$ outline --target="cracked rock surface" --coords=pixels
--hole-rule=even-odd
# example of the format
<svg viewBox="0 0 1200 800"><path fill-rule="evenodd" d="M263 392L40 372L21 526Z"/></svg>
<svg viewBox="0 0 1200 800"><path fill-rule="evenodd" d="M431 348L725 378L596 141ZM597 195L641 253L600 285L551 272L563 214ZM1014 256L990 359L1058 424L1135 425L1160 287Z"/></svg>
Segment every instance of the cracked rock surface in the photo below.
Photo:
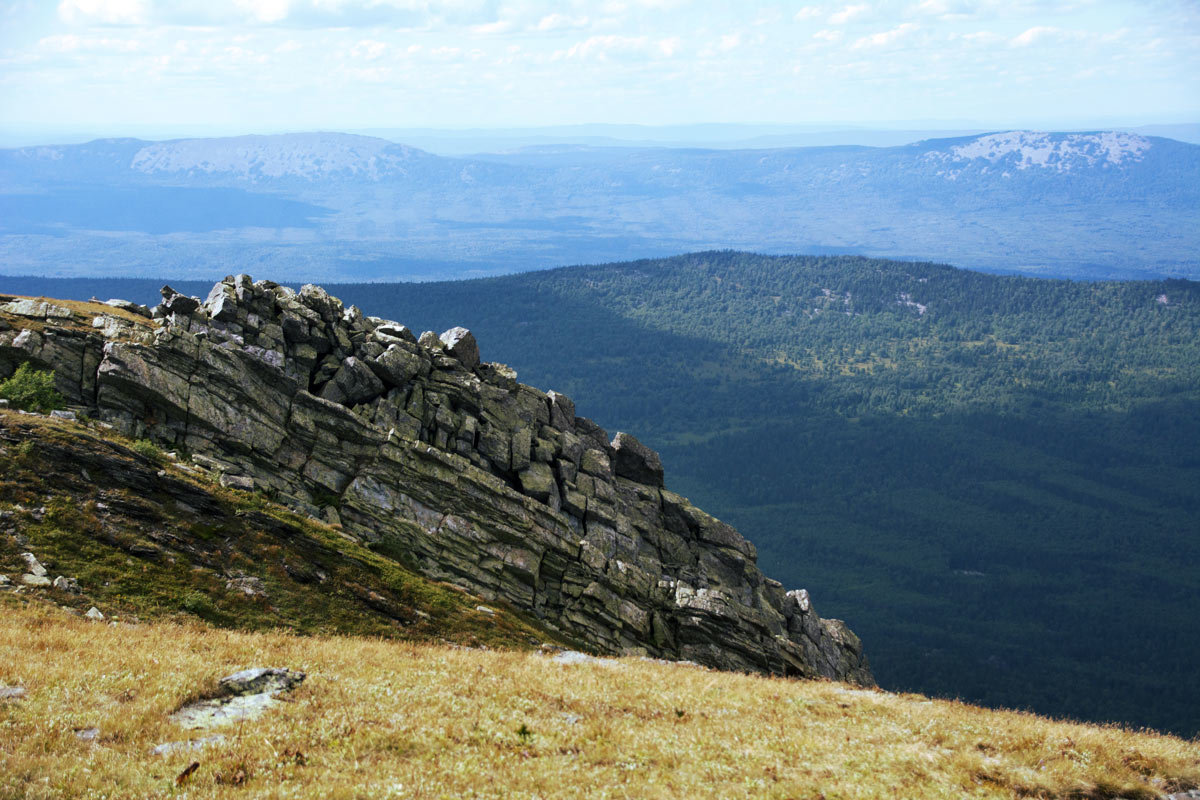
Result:
<svg viewBox="0 0 1200 800"><path fill-rule="evenodd" d="M60 318L56 307L20 306L0 315L0 379L25 361L55 370L57 387L71 403L132 437L187 454L191 464L236 489L262 491L295 510L339 524L346 535L403 558L429 577L454 583L490 601L505 602L596 652L685 660L726 669L874 683L857 637L841 621L820 619L806 592L787 590L757 570L755 548L735 530L670 491L657 453L627 433L612 438L565 396L518 383L512 369L481 360L479 344L466 328L416 336L400 323L369 316L311 284L297 291L240 274L223 279L202 302L166 287L151 320L132 314L119 325L81 326Z"/></svg>

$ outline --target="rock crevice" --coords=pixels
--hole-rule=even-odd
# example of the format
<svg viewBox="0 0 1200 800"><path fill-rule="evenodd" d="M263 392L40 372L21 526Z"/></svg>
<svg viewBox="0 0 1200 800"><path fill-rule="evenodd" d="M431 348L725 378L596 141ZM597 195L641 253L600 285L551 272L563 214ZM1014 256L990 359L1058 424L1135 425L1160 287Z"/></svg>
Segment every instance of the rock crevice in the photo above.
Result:
<svg viewBox="0 0 1200 800"><path fill-rule="evenodd" d="M475 337L464 327L416 336L400 323L365 315L314 286L293 289L240 275L220 281L203 302L165 287L150 328L103 323L84 333L59 324L50 305L38 330L0 330L0 378L25 360L54 368L63 395L133 437L151 439L238 487L259 489L300 511L341 523L345 532L413 564L425 573L535 614L545 625L600 651L687 660L724 668L873 683L859 640L840 621L820 619L804 591L790 592L757 570L755 548L736 531L667 489L659 455L626 432L612 438L563 395L520 384L511 368L482 361ZM22 316L44 310L20 307Z"/></svg>

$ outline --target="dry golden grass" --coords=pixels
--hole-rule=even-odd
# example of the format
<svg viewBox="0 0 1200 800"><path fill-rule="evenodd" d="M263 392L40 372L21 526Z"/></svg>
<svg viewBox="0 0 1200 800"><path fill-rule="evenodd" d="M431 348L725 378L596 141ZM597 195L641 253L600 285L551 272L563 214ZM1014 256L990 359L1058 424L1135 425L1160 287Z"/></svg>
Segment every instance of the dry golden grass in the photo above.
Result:
<svg viewBox="0 0 1200 800"><path fill-rule="evenodd" d="M1049 721L1033 716L816 682L768 679L634 660L564 666L536 653L454 649L366 639L242 633L164 623L122 627L87 622L51 608L0 604L0 684L26 686L27 698L0 704L0 798L460 798L741 798L1147 797L1200 784L1200 744L1150 733ZM307 671L309 680L268 716L227 731L227 742L200 751L153 757L152 745L201 735L178 730L165 715L227 673L248 666L284 666ZM94 744L80 740L73 731L94 726L101 730ZM176 780L194 760L200 765L176 787Z"/></svg>

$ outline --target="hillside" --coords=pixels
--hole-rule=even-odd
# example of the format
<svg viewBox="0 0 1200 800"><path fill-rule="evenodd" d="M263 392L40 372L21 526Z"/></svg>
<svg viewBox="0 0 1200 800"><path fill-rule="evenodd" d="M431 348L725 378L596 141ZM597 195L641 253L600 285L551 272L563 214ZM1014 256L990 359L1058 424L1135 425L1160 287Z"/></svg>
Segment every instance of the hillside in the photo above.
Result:
<svg viewBox="0 0 1200 800"><path fill-rule="evenodd" d="M0 797L51 800L90 796L228 798L236 797L717 798L1054 798L1152 800L1174 792L1179 800L1200 783L1200 746L1154 733L1079 725L825 682L770 679L645 660L591 661L528 653L397 643L378 639L219 631L197 624L95 624L54 609L15 606L0 592L0 689L22 688L20 699L0 698ZM307 674L303 684L261 718L210 730L189 731L167 719L180 705L208 692L222 675L256 665L287 667ZM203 740L209 743L155 755L157 745Z"/></svg>
<svg viewBox="0 0 1200 800"><path fill-rule="evenodd" d="M419 327L468 324L532 382L595 399L599 421L655 443L684 492L735 524L757 544L767 574L789 583L802 582L868 642L876 676L883 686L966 698L977 702L1196 733L1200 695L1191 669L1200 656L1200 601L1194 574L1200 555L1200 289L1189 281L1078 283L991 276L936 265L847 258L770 258L734 253L710 254L554 271L465 283L341 286L336 291Z"/></svg>
<svg viewBox="0 0 1200 800"><path fill-rule="evenodd" d="M1087 278L1164 276L1198 278L1200 145L1123 132L1063 133L1011 131L894 146L739 149L549 146L450 158L372 137L317 133L151 142L121 139L0 151L0 269L10 275L33 273L69 277L121 274L205 278L257 264L260 269L322 281L424 279L458 277L729 247L766 252L858 253L901 258L938 258L971 268Z"/></svg>
<svg viewBox="0 0 1200 800"><path fill-rule="evenodd" d="M685 659L720 668L874 684L859 640L842 622L819 617L806 590L788 590L756 569L756 548L733 529L668 489L659 455L625 432L613 436L577 411L569 397L518 383L510 367L481 360L477 340L463 327L417 337L402 324L368 315L311 285L299 291L239 274L216 284L203 302L165 287L155 312L128 302L88 303L5 297L0 305L0 373L18 380L32 368L53 370L53 382L66 400L103 427L183 455L181 468L263 496L338 527L351 541L419 574L458 586L491 601L510 604L548 630L598 652ZM397 606L387 593L352 586L377 609ZM208 548L185 540L214 534L203 527L183 532L184 550ZM267 576L228 574L231 585L259 585Z"/></svg>
<svg viewBox="0 0 1200 800"><path fill-rule="evenodd" d="M482 600L447 584L438 584L321 521L287 511L264 495L225 488L144 440L136 442L118 436L100 424L41 418L0 409L0 558L1 589L21 589L9 599L48 599L80 615L95 606L106 616L133 622L140 618L189 620L245 630L289 630L304 634L357 634L409 640L526 648L565 641L503 604L480 613ZM22 576L31 574L24 554L31 553L46 572L45 581L26 584ZM60 586L50 583L58 575L71 579Z"/></svg>

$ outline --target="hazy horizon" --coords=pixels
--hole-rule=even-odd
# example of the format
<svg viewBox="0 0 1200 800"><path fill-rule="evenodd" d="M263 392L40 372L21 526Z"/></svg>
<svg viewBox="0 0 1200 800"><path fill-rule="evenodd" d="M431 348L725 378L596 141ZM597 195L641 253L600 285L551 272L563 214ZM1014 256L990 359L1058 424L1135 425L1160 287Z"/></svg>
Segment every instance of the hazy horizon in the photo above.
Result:
<svg viewBox="0 0 1200 800"><path fill-rule="evenodd" d="M929 0L874 3L758 3L742 5L665 0L549 3L542 0L460 0L437 4L412 0L223 0L202 4L161 0L0 1L0 127L6 135L78 132L109 136L145 135L146 131L197 136L318 130L361 131L376 129L501 130L605 124L659 126L723 125L955 129L1071 130L1185 123L1200 119L1200 7L1181 0L1080 2Z"/></svg>

